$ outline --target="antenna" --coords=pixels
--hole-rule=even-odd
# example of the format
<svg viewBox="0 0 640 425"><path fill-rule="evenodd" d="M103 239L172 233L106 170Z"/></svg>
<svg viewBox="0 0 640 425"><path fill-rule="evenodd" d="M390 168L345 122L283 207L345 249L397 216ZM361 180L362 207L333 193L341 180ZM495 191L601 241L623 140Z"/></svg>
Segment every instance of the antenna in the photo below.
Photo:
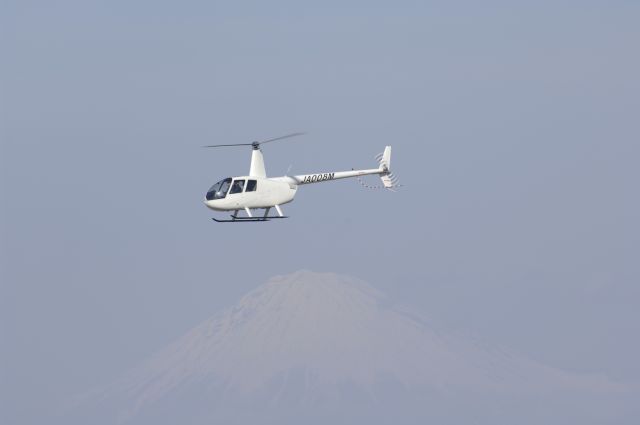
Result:
<svg viewBox="0 0 640 425"><path fill-rule="evenodd" d="M289 138L306 134L307 133L301 132L297 132L261 141L255 141L251 143L224 144L210 145L202 146L208 148L227 147L238 146L252 146L252 150L257 150L261 144L263 144Z"/></svg>

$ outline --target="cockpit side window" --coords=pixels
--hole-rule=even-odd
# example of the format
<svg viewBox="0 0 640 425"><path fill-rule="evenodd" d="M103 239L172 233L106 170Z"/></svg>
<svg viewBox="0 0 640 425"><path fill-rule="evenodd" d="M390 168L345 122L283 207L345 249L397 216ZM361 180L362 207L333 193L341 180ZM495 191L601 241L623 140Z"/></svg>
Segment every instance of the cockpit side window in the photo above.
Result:
<svg viewBox="0 0 640 425"><path fill-rule="evenodd" d="M248 180L247 183L246 190L244 191L248 192L255 191L257 187L257 181L255 180Z"/></svg>
<svg viewBox="0 0 640 425"><path fill-rule="evenodd" d="M220 198L224 198L226 195L230 186L231 182L231 178L228 178L223 181L219 192L220 194Z"/></svg>
<svg viewBox="0 0 640 425"><path fill-rule="evenodd" d="M242 193L242 192L244 188L245 180L235 180L233 183L233 184L229 193L232 194L238 193Z"/></svg>
<svg viewBox="0 0 640 425"><path fill-rule="evenodd" d="M217 183L210 188L206 195L206 200L212 200L225 198L232 180L231 178L227 178Z"/></svg>

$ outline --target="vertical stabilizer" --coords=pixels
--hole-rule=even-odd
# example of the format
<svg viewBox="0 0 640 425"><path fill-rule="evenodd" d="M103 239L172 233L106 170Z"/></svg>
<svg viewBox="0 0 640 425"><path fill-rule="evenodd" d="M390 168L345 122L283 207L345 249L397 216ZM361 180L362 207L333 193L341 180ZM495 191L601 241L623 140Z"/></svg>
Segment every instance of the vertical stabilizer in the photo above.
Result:
<svg viewBox="0 0 640 425"><path fill-rule="evenodd" d="M250 170L249 175L256 177L266 178L266 174L263 155L261 151L258 147L254 147L252 151Z"/></svg>
<svg viewBox="0 0 640 425"><path fill-rule="evenodd" d="M391 156L391 146L386 146L383 153L375 157L379 162L380 177L382 181L384 188L392 190L395 188L400 186L398 178L391 172L390 162Z"/></svg>
<svg viewBox="0 0 640 425"><path fill-rule="evenodd" d="M386 172L391 170L390 164L391 152L391 146L386 146L384 150L380 164L381 166L386 168Z"/></svg>

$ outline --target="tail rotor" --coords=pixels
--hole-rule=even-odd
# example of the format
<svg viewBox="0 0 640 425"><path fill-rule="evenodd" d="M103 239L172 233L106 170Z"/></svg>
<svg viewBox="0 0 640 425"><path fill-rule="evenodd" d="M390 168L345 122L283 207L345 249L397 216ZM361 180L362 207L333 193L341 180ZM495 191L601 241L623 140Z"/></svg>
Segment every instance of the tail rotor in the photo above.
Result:
<svg viewBox="0 0 640 425"><path fill-rule="evenodd" d="M393 191L402 186L399 181L399 178L390 171L391 146L386 146L384 152L377 155L375 157L379 164L380 173L380 177L382 181L382 185L373 186L366 184L359 176L357 179L361 185L369 189L385 189Z"/></svg>

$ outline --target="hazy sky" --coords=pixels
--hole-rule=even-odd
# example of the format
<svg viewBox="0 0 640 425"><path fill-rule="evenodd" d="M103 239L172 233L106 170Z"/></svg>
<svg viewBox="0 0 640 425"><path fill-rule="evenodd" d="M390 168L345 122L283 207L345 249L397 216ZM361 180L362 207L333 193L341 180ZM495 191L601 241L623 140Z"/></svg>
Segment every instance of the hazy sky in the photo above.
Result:
<svg viewBox="0 0 640 425"><path fill-rule="evenodd" d="M303 268L358 276L395 298L443 321L447 325L511 347L549 365L574 371L601 372L621 381L640 381L640 224L639 171L640 141L640 4L632 1L438 2L327 1L305 6L299 2L123 1L4 1L0 7L0 362L0 423L40 420L47 410L69 396L110 380L209 315L215 313L273 275ZM291 219L268 223L229 225L215 223L201 201L209 186L224 177L248 172L250 149L204 150L202 144L247 142L302 130L309 135L264 147L268 175L336 170L375 166L374 156L387 144L393 145L392 167L406 187L396 193L366 190L351 180L301 187L294 203L283 207Z"/></svg>

